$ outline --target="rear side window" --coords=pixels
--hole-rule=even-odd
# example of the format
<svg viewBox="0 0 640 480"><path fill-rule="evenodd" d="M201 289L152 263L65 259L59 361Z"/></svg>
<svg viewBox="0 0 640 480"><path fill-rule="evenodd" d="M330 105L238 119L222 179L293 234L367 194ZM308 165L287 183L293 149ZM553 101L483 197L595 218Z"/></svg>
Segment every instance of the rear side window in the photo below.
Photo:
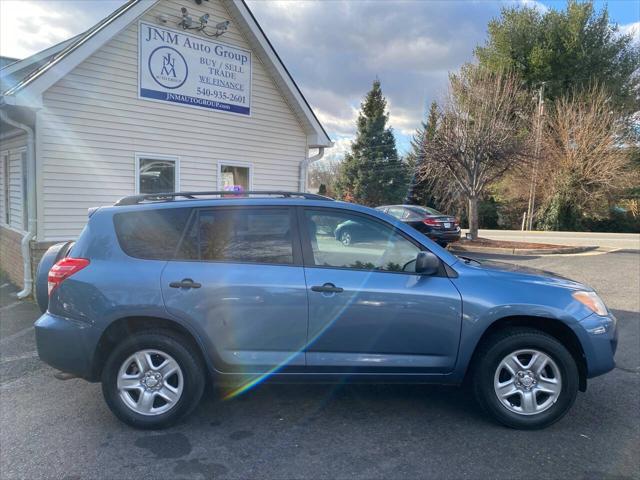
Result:
<svg viewBox="0 0 640 480"><path fill-rule="evenodd" d="M119 213L114 216L114 222L116 234L121 247L127 255L138 258L160 260L171 260L191 214L191 208L179 208L177 209L161 209L136 212Z"/></svg>
<svg viewBox="0 0 640 480"><path fill-rule="evenodd" d="M276 209L264 208L256 209L212 209L199 211L196 219L189 229L178 254L178 258L187 259L199 259L205 261L219 261L276 264L293 264L293 247L291 214L289 209Z"/></svg>

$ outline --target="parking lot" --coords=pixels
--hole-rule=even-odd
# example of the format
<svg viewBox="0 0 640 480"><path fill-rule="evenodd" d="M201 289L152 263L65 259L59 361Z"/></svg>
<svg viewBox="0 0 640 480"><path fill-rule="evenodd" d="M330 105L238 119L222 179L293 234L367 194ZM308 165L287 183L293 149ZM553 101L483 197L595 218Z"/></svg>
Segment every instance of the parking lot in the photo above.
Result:
<svg viewBox="0 0 640 480"><path fill-rule="evenodd" d="M174 428L156 433L133 430L117 421L103 402L100 386L75 379L63 381L53 377L55 372L37 359L32 325L39 312L33 303L17 301L10 295L16 290L2 281L0 301L0 478L287 478L410 478L421 477L478 478L640 478L640 269L640 254L636 250L543 257L491 257L553 271L589 284L597 289L619 320L620 340L615 371L590 381L587 393L580 393L572 410L564 419L546 430L530 432L509 430L490 421L478 410L466 389L426 386L370 385L262 385L233 400L220 401L211 393L192 416Z"/></svg>

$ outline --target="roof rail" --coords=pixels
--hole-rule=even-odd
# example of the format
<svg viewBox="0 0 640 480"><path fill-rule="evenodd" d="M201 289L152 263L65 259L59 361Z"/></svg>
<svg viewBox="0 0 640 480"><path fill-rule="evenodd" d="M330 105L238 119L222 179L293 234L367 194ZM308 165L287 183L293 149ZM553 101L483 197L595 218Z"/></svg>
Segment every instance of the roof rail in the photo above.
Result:
<svg viewBox="0 0 640 480"><path fill-rule="evenodd" d="M217 195L226 199L240 198L246 198L252 195L269 196L279 196L285 198L290 198L297 197L309 200L322 200L333 201L332 198L316 194L301 192L277 191L246 191L242 192L222 191L200 191L198 192L173 192L135 195L123 197L114 204L114 206L119 206L136 205L146 201L153 202L172 201L178 198L183 198L191 200L196 199L201 196L212 196Z"/></svg>

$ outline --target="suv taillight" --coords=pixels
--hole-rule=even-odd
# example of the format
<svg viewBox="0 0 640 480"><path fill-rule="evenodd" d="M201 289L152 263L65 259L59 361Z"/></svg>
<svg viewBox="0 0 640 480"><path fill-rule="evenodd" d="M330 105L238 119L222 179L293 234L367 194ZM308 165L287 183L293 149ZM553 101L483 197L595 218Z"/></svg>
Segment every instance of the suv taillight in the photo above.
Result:
<svg viewBox="0 0 640 480"><path fill-rule="evenodd" d="M430 226L438 226L441 224L436 220L428 217L424 219L423 218L423 223Z"/></svg>
<svg viewBox="0 0 640 480"><path fill-rule="evenodd" d="M88 259L78 258L66 257L56 263L50 270L48 274L48 294L51 295L52 291L60 285L63 281L84 268L89 265L90 261Z"/></svg>

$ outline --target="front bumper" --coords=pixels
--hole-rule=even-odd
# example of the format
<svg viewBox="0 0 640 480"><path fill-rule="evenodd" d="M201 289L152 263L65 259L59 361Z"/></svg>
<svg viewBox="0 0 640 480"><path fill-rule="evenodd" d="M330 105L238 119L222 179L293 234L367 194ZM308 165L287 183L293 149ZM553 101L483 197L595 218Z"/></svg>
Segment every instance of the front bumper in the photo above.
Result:
<svg viewBox="0 0 640 480"><path fill-rule="evenodd" d="M36 345L40 359L51 366L64 372L73 374L87 379L91 378L93 360L95 351L96 339L94 328L89 324L54 315L46 311L35 323Z"/></svg>
<svg viewBox="0 0 640 480"><path fill-rule="evenodd" d="M587 377L591 378L608 372L615 368L615 360L614 358L618 342L618 331L616 318L610 313L606 316L600 316L594 313L579 322L579 334L585 355L587 370Z"/></svg>

